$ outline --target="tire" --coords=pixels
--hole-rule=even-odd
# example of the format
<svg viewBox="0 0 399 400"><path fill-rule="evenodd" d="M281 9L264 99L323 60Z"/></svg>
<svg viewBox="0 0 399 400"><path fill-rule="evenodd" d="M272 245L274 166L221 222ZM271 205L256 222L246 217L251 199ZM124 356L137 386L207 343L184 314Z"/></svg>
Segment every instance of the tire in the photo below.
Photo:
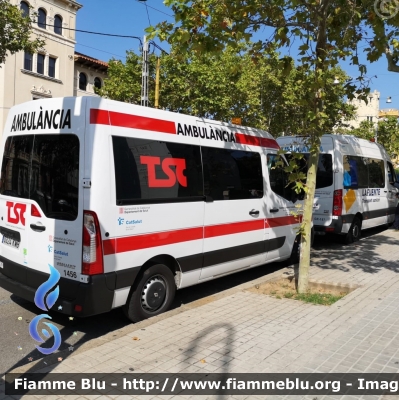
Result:
<svg viewBox="0 0 399 400"><path fill-rule="evenodd" d="M176 286L173 273L168 267L162 264L155 264L145 269L140 275L138 279L133 286L127 302L123 309L126 316L133 322L137 322L160 314L168 310L172 303L176 290Z"/></svg>
<svg viewBox="0 0 399 400"><path fill-rule="evenodd" d="M290 258L288 259L290 265L297 264L299 263L300 257L300 252L301 236L299 235L297 235L294 242Z"/></svg>
<svg viewBox="0 0 399 400"><path fill-rule="evenodd" d="M344 237L344 244L350 244L356 242L360 239L361 233L361 220L357 217L355 217L353 221L349 231Z"/></svg>

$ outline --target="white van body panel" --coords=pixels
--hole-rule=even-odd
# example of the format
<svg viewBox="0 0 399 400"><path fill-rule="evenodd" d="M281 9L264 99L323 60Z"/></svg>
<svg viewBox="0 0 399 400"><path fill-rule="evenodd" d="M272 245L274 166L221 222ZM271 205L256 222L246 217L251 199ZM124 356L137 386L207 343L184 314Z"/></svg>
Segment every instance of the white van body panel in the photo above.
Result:
<svg viewBox="0 0 399 400"><path fill-rule="evenodd" d="M44 205L50 202L61 201L63 199L51 199L44 193L34 188L38 185L38 173L41 168L45 168L46 163L34 156L32 163L32 176L22 178L21 174L27 173L28 162L23 149L19 159L19 184L21 192L29 186L32 192L32 199L21 199L11 193L7 196L0 196L1 228L20 231L21 243L18 250L2 243L0 255L16 263L24 265L32 270L48 273L49 269L48 264L54 266L62 276L72 280L86 282L86 278L81 275L82 228L81 223L83 212L84 192L80 190L77 205L77 215L73 221L65 220L61 224L55 219L46 217L42 212ZM38 100L31 103L26 103L16 107L7 122L4 131L2 142L3 155L5 142L9 134L18 137L24 136L27 132L38 133L42 136L54 134L54 126L58 126L57 133L69 135L74 134L82 143L85 133L85 127L84 98L77 99L67 98L65 99L55 99L51 102ZM15 207L18 203L25 206L24 216L26 222L22 224L21 211L19 221L15 224ZM40 211L41 217L32 216L31 211L32 204ZM68 114L71 124L65 123L62 129L58 127ZM77 177L69 175L72 185L78 186ZM84 146L80 146L79 151L80 160L84 160ZM31 227L36 225L44 227L44 231L35 231ZM9 216L7 208L9 203L14 203L14 208L11 207ZM41 123L46 127L33 129ZM10 180L16 177L6 176L4 180ZM84 172L80 169L79 176ZM24 124L26 129L20 129ZM26 122L22 121L26 115ZM18 124L18 118L22 119ZM44 153L41 157L47 157ZM34 167L38 162L38 168Z"/></svg>
<svg viewBox="0 0 399 400"><path fill-rule="evenodd" d="M19 225L0 220L0 230L7 243L0 243L0 259L5 265L0 272L0 285L30 300L39 284L48 278L48 264L55 266L60 273L60 298L53 308L72 315L83 316L95 314L125 305L143 269L153 264L167 265L174 273L177 288L182 288L265 263L290 258L301 218L292 215L297 209L287 193L277 187L279 181L270 165L280 157L277 153L279 146L270 134L259 130L93 97L35 100L12 109L4 131L0 159L7 157L7 148L20 136L35 143L26 155L27 159L43 158L37 184L44 188L46 179L50 182L49 191L58 190L73 201L73 215L49 214L43 209L44 203L33 199L33 185L28 186L28 194L19 192L23 176L17 175L10 163L13 175L2 187L0 194L0 215L7 215L7 202L19 202L25 205L26 224ZM88 212L98 223L97 248L100 252L101 270L93 273L83 270L82 247L85 239L84 222ZM17 132L13 127L16 116L36 112L40 110L59 110L65 114L70 109L70 120L61 127L53 123L46 129L39 128L30 130L21 123ZM60 147L50 158L56 167L47 171L49 163L35 149L36 144L49 139L57 141L78 141L79 151ZM67 202L62 199L48 199L58 201L59 213L65 212ZM74 165L68 165L69 156L75 151ZM41 216L35 216L31 204L35 205ZM54 172L60 165L65 165L65 171ZM28 174L35 174L27 167ZM14 157L15 164L21 159ZM58 183L62 178L64 187Z"/></svg>
<svg viewBox="0 0 399 400"><path fill-rule="evenodd" d="M365 229L393 222L395 209L397 202L395 195L397 191L394 185L396 178L390 178L394 173L391 161L384 148L379 144L349 135L322 135L321 142L318 171L313 210L313 220L316 233L331 232L341 234L346 234L350 231L354 217L361 219L361 228ZM288 152L308 153L304 137L284 136L277 139L282 149ZM370 175L368 184L359 181L361 173L358 167L361 167L360 160L368 165L367 163L377 163L381 168L381 178L384 182L372 182ZM333 215L333 207L334 191L342 191L342 215ZM331 157L329 180L322 182L319 175L323 175L322 157ZM354 162L348 173L356 177L356 181L349 186L344 181L345 167L343 163L347 160L353 160L348 163Z"/></svg>

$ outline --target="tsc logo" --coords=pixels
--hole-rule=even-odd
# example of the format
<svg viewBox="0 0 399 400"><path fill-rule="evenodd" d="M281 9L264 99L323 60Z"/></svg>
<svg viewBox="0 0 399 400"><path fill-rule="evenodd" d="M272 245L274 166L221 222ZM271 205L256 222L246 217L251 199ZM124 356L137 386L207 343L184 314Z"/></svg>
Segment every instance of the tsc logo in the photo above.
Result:
<svg viewBox="0 0 399 400"><path fill-rule="evenodd" d="M153 188L168 187L173 187L176 183L176 178L181 186L187 187L187 177L182 173L186 168L186 160L178 158L166 158L161 162L160 157L146 156L140 156L140 160L141 164L147 165L148 179L148 186ZM161 165L163 172L169 177L166 179L156 178L155 165ZM170 167L175 166L175 171Z"/></svg>
<svg viewBox="0 0 399 400"><path fill-rule="evenodd" d="M8 222L15 224L18 224L20 221L24 227L25 225L25 217L24 215L26 210L27 204L17 203L13 204L15 203L8 201L7 200L6 205L8 209L7 218Z"/></svg>

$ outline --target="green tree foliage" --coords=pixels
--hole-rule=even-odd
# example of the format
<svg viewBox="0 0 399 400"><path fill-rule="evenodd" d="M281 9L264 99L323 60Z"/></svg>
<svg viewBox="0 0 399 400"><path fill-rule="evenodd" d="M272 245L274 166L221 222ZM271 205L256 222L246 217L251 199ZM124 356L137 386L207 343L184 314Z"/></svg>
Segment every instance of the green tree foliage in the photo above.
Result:
<svg viewBox="0 0 399 400"><path fill-rule="evenodd" d="M99 95L120 101L140 104L141 92L141 80L142 58L133 52L128 51L125 64L118 60L111 59L108 64L108 69L107 73L108 77L105 81L103 87L96 91Z"/></svg>
<svg viewBox="0 0 399 400"><path fill-rule="evenodd" d="M336 133L353 135L354 136L368 140L371 140L375 138L375 132L376 128L374 123L371 121L364 120L360 122L359 127L355 128L351 128L337 129Z"/></svg>
<svg viewBox="0 0 399 400"><path fill-rule="evenodd" d="M226 45L235 46L242 41L251 42L255 33L261 38L253 43L252 52L255 56L260 53L284 48L287 55L281 59L281 68L288 73L292 69L293 59L302 70L303 78L303 91L296 102L305 107L309 138L307 143L310 149L306 186L306 196L304 204L302 232L302 247L299 271L298 291L303 292L307 290L310 258L310 234L319 150L321 137L331 126L328 111L331 104L327 94L330 83L328 77L332 68L337 66L340 60L346 59L359 68L357 83L362 84L367 68L359 62L358 54L362 51L366 53L368 60L375 61L385 54L389 39L398 38L399 14L390 19L380 18L373 0L267 0L165 0L165 4L171 7L175 16L175 23L164 22L148 29L149 33L180 47L181 53L190 52L221 52ZM347 82L345 87L348 97L353 97L357 82ZM363 41L369 40L369 47L363 48ZM298 50L297 54L293 58L289 53Z"/></svg>
<svg viewBox="0 0 399 400"><path fill-rule="evenodd" d="M0 0L0 65L6 61L7 53L13 54L19 51L23 50L32 54L44 45L44 41L39 38L31 40L31 24L32 20L29 16L25 17L22 14L18 6L13 5L7 0Z"/></svg>
<svg viewBox="0 0 399 400"><path fill-rule="evenodd" d="M297 101L304 89L303 73L297 68L293 67L287 75L279 69L279 62L277 54L259 56L255 59L243 49L238 52L234 49L228 48L216 56L206 53L178 58L175 50L161 57L160 96L160 107L171 111L184 113L228 122L234 117L241 117L243 125L269 130L276 138L282 134L306 134L309 126L306 120L306 107ZM114 60L109 61L108 78L98 93L116 100L140 104L142 57L132 52L127 52L126 63ZM331 130L341 115L351 116L354 109L343 101L344 83L347 77L341 69L335 67L330 73L328 78L331 83L327 95L330 101L328 112ZM154 103L155 57L150 56L150 78L149 83L150 105ZM338 85L331 84L336 76L342 84Z"/></svg>
<svg viewBox="0 0 399 400"><path fill-rule="evenodd" d="M378 125L377 136L377 140L386 150L392 159L397 159L399 155L399 130L398 119L393 116L389 116L379 121Z"/></svg>
<svg viewBox="0 0 399 400"><path fill-rule="evenodd" d="M389 116L380 120L379 120L377 125L370 121L361 121L358 128L346 129L340 129L337 133L354 135L354 136L368 140L375 140L384 147L392 159L395 159L399 157L399 126L397 117L393 116Z"/></svg>

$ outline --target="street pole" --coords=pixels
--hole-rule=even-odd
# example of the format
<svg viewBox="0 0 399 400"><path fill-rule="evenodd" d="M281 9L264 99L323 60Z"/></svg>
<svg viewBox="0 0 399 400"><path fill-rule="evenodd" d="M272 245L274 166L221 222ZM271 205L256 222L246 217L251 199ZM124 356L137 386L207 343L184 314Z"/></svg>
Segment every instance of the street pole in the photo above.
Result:
<svg viewBox="0 0 399 400"><path fill-rule="evenodd" d="M142 78L141 99L141 105L147 107L149 102L148 97L148 79L149 75L148 70L148 44L146 36L144 36L143 47L143 57L142 74Z"/></svg>
<svg viewBox="0 0 399 400"><path fill-rule="evenodd" d="M155 93L155 108L159 108L159 88L160 70L160 60L159 56L157 60L156 70L156 74Z"/></svg>

